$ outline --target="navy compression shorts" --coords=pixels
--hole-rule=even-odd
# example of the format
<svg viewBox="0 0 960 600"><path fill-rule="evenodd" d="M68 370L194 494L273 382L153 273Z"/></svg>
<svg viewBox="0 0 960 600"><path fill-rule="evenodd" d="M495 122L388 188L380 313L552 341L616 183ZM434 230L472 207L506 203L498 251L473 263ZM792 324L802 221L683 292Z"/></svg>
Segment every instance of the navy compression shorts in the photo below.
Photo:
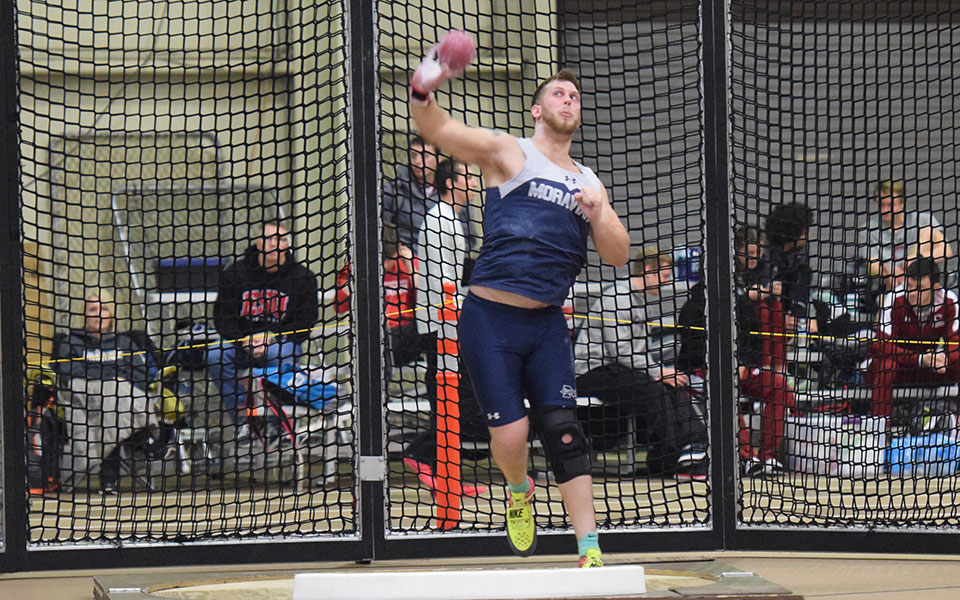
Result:
<svg viewBox="0 0 960 600"><path fill-rule="evenodd" d="M458 328L460 358L469 374L480 409L490 427L503 426L523 418L527 413L522 399L527 398L531 408L536 414L549 407L574 407L576 403L576 388L571 337L561 308L552 306L540 309L526 309L490 301L468 293L463 303Z"/></svg>

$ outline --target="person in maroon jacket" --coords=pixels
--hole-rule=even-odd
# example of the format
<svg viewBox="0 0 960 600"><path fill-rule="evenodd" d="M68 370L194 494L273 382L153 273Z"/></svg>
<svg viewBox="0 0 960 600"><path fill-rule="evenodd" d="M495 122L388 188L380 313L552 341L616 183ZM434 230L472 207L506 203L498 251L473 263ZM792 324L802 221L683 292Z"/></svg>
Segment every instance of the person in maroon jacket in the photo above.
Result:
<svg viewBox="0 0 960 600"><path fill-rule="evenodd" d="M907 266L903 284L886 296L878 325L877 335L868 352L869 363L866 374L867 383L872 386L872 416L890 417L892 412L892 392L895 385L960 381L960 336L958 332L958 299L956 293L944 289L940 282L940 271L935 259L918 257Z"/></svg>

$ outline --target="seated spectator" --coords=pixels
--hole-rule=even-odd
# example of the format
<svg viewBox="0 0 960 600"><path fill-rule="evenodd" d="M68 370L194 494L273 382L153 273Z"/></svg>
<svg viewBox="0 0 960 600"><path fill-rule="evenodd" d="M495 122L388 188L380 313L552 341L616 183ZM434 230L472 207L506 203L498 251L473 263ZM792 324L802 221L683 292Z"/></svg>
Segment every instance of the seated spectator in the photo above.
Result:
<svg viewBox="0 0 960 600"><path fill-rule="evenodd" d="M388 224L384 228L382 236L384 274L383 278L385 317L388 330L388 366L400 366L417 360L421 353L421 348L415 314L417 292L415 284L417 261L409 247L398 243L396 227Z"/></svg>
<svg viewBox="0 0 960 600"><path fill-rule="evenodd" d="M440 199L428 212L420 228L418 239L419 248L417 305L416 322L427 364L426 382L432 415L436 415L438 358L437 351L438 336L443 324L436 316L446 300L444 283L456 283L455 305L446 308L458 308L462 293L462 280L464 261L468 247L463 225L459 216L478 189L477 181L464 164L451 159L442 162L437 169L436 184ZM417 474L422 482L433 489L436 458L436 442L435 419L431 416L431 427L408 445L404 452L406 465ZM466 439L489 440L486 421L480 418L469 380L462 370L459 387L461 422L461 435ZM462 485L464 495L475 495L486 491L486 486Z"/></svg>
<svg viewBox="0 0 960 600"><path fill-rule="evenodd" d="M107 292L88 294L85 300L83 327L57 336L52 366L61 380L70 448L63 454L64 481L82 473L88 475L99 470L100 494L116 494L120 468L120 443L144 443L155 434L159 424L147 393L148 385L158 372L146 335L131 332L117 333L113 301Z"/></svg>
<svg viewBox="0 0 960 600"><path fill-rule="evenodd" d="M703 479L707 477L707 431L704 421L695 409L690 394L684 389L688 384L688 377L673 366L676 343L670 321L675 311L675 298L686 291L685 287L671 282L672 267L670 255L653 247L643 249L634 259L631 278L606 285L579 327L574 346L578 395L596 397L602 401L603 408L580 409L581 415L596 446L599 438L624 431L623 423L628 419L636 419L648 442L648 469L651 474L674 475L679 478Z"/></svg>
<svg viewBox="0 0 960 600"><path fill-rule="evenodd" d="M761 287L760 259L762 255L759 231L752 227L743 227L735 232L735 264L734 277L737 332L737 365L741 393L763 401L759 448L752 448L750 429L741 425L739 437L743 472L748 475L772 475L783 471L781 457L785 415L794 405L794 397L785 378L769 368L770 360L763 357L764 347L763 338L755 333L760 330L759 316L761 303L771 295ZM705 287L702 281L691 288L689 299L680 311L679 319L681 346L677 364L679 369L704 376L707 368L707 347Z"/></svg>
<svg viewBox="0 0 960 600"><path fill-rule="evenodd" d="M288 228L276 222L263 223L260 234L242 256L226 268L220 276L218 295L214 308L214 322L222 341L208 350L206 360L210 377L218 387L228 421L243 418L237 412L243 405L244 386L240 378L241 371L251 367L294 365L302 353L304 344L318 319L318 287L315 275L296 260L290 248L291 243Z"/></svg>
<svg viewBox="0 0 960 600"><path fill-rule="evenodd" d="M817 332L816 314L810 305L811 271L808 263L806 246L809 230L812 223L812 210L801 203L789 203L774 207L766 219L764 234L766 245L760 264L762 276L753 294L760 302L758 315L762 332L764 348L762 355L766 365L781 373L786 373L787 340L795 334L797 319L806 319L808 324L807 331L813 334Z"/></svg>
<svg viewBox="0 0 960 600"><path fill-rule="evenodd" d="M906 211L905 186L903 181L884 181L878 185L875 191L878 213L871 215L867 228L860 232L860 244L861 258L867 262L869 273L882 278L884 289L891 292L901 284L908 261L915 257L930 257L941 263L955 254L952 247L945 239L941 225L931 213L917 210Z"/></svg>
<svg viewBox="0 0 960 600"><path fill-rule="evenodd" d="M957 382L960 378L960 335L958 331L958 299L956 293L944 289L941 284L939 267L933 258L923 257L909 262L904 272L904 283L885 297L875 338L868 352L867 382L872 388L872 414L876 417L891 417L893 385L903 385Z"/></svg>

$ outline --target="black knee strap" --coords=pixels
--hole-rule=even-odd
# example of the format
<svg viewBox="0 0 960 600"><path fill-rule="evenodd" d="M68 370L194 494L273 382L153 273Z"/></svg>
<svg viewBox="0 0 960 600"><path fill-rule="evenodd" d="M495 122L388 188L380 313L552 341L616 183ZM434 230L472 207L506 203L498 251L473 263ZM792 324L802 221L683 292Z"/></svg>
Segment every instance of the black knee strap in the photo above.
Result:
<svg viewBox="0 0 960 600"><path fill-rule="evenodd" d="M541 426L541 442L550 466L558 483L564 483L582 475L588 475L592 472L588 443L582 427L573 408L553 408L539 415ZM568 436L570 440L565 443L564 438Z"/></svg>

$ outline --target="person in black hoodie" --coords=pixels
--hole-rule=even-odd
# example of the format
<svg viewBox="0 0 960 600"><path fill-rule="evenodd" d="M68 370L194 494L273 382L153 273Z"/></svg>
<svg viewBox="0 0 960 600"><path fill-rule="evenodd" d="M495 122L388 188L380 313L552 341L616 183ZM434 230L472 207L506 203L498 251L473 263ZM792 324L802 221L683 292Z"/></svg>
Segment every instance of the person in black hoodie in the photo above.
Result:
<svg viewBox="0 0 960 600"><path fill-rule="evenodd" d="M207 351L208 373L219 389L223 406L229 419L235 419L245 390L237 375L238 370L259 366L276 366L293 365L302 354L303 346L319 316L317 278L311 271L296 261L290 247L290 231L280 223L268 222L263 225L261 233L243 255L221 273L217 300L214 307L214 322L222 341Z"/></svg>
<svg viewBox="0 0 960 600"><path fill-rule="evenodd" d="M764 358L773 369L785 375L787 358L787 342L796 332L797 319L807 319L809 333L817 334L817 323L815 311L810 303L812 273L808 261L806 246L810 227L813 222L812 210L801 203L793 202L775 206L766 219L764 233L766 244L760 266L765 286L770 292L770 296L761 301L759 314L761 330L767 334L764 338Z"/></svg>
<svg viewBox="0 0 960 600"><path fill-rule="evenodd" d="M742 425L739 434L743 472L747 475L775 475L785 470L779 459L782 444L786 412L794 407L794 396L784 376L771 368L770 357L763 354L770 349L758 333L761 329L761 307L774 293L763 284L762 247L758 230L753 227L741 227L735 233L735 264L734 277L737 332L737 362L741 393L763 400L759 447L753 449L749 427ZM703 376L707 368L706 296L702 280L690 289L689 296L678 317L680 346L677 362L678 370Z"/></svg>
<svg viewBox="0 0 960 600"><path fill-rule="evenodd" d="M152 355L153 347L146 336L136 332L117 332L112 299L105 292L89 293L85 299L83 327L55 337L53 367L58 374L63 391L66 420L68 424L70 444L61 461L65 482L80 474L95 472L99 466L100 492L107 494L116 493L120 464L119 445L145 432L148 439L158 425L158 418L151 409L147 390L158 369Z"/></svg>

